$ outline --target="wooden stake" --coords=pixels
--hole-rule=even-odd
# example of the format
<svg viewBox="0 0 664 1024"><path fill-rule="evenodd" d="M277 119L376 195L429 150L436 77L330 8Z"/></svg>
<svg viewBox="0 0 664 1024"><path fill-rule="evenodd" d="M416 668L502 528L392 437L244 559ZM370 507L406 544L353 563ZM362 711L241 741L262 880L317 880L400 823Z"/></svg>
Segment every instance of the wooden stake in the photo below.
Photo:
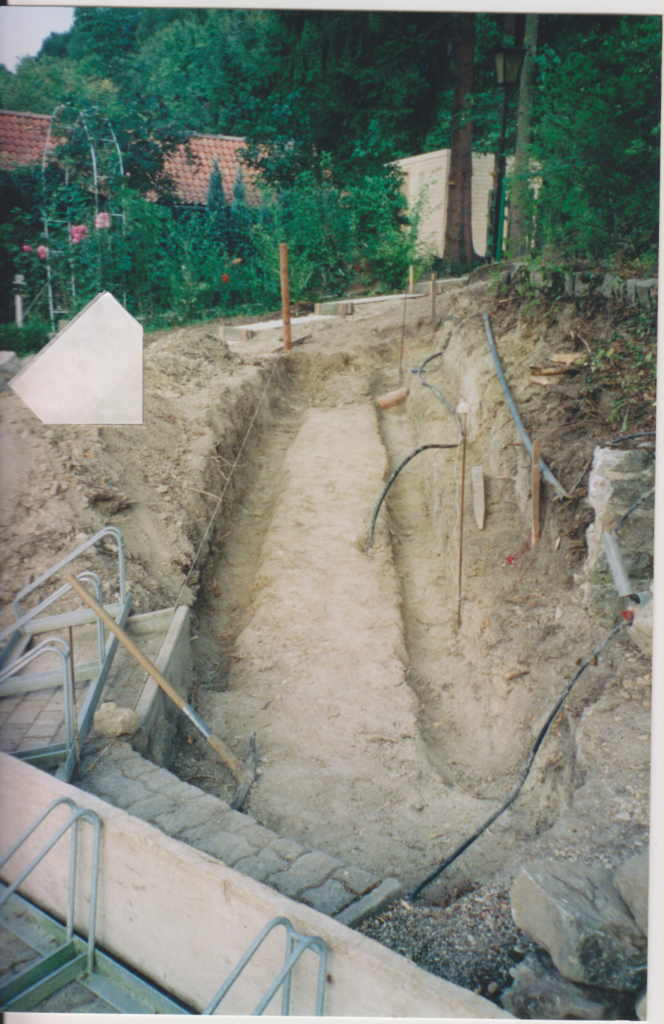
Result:
<svg viewBox="0 0 664 1024"><path fill-rule="evenodd" d="M476 466L471 469L473 503L474 513L477 525L480 530L483 530L485 517L485 492L483 470L481 466Z"/></svg>
<svg viewBox="0 0 664 1024"><path fill-rule="evenodd" d="M414 294L414 267L411 265L409 268L408 294Z"/></svg>
<svg viewBox="0 0 664 1024"><path fill-rule="evenodd" d="M284 329L284 351L291 351L290 297L289 290L289 278L288 247L286 243L280 243L279 247L280 255L280 271L281 285L282 307L282 314Z"/></svg>
<svg viewBox="0 0 664 1024"><path fill-rule="evenodd" d="M432 320L435 320L436 314L436 276L435 272L432 272L431 277L431 298Z"/></svg>
<svg viewBox="0 0 664 1024"><path fill-rule="evenodd" d="M399 375L400 381L402 376L403 359L404 349L405 327L407 300L407 293L404 294L404 302L402 322L402 328L400 350Z"/></svg>
<svg viewBox="0 0 664 1024"><path fill-rule="evenodd" d="M540 442L537 440L533 442L532 461L532 522L531 545L533 548L537 546L540 536Z"/></svg>
<svg viewBox="0 0 664 1024"><path fill-rule="evenodd" d="M464 511L465 481L466 441L466 414L464 414L463 431L462 458L461 506L460 517L459 548L458 589L458 611L457 622L458 628L460 628L461 618L462 569L462 551L463 533Z"/></svg>

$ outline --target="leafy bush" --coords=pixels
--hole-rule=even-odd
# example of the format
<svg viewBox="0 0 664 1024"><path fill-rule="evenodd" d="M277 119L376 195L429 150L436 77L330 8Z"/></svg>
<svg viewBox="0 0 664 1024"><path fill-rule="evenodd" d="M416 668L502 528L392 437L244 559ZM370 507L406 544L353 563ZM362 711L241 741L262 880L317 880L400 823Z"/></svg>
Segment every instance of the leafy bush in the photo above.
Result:
<svg viewBox="0 0 664 1024"><path fill-rule="evenodd" d="M279 243L289 243L290 290L293 301L318 299L321 294L342 294L358 276L366 284L391 289L403 287L417 254L417 214L409 218L398 175L388 168L358 177L344 187L336 185L329 167L320 182L311 169L300 172L291 185L279 188L266 185L248 199L241 175L236 180L231 203L225 201L219 169L212 172L208 210L183 210L149 201L119 180L107 187L96 210L85 173L80 172L76 153L69 152L70 173L65 177L59 164L49 171L45 188L15 189L11 196L18 204L10 210L0 238L7 275L20 270L26 277L26 306L42 292L42 309L46 308L47 261L55 308L70 318L102 290L108 290L150 326L175 324L202 317L229 316L278 308L280 300ZM3 301L4 318L14 315L9 293ZM49 219L46 238L43 217Z"/></svg>
<svg viewBox="0 0 664 1024"><path fill-rule="evenodd" d="M13 351L20 358L33 354L39 351L49 341L50 323L34 320L23 324L22 328L14 323L0 324L0 348L4 351Z"/></svg>
<svg viewBox="0 0 664 1024"><path fill-rule="evenodd" d="M570 257L588 257L595 260L614 250L637 256L656 247L659 215L660 106L662 35L660 18L618 18L612 31L597 27L588 32L582 46L577 45L562 57L546 44L537 56L539 76L536 134L532 153L541 166L542 185L537 204L539 241L550 253Z"/></svg>

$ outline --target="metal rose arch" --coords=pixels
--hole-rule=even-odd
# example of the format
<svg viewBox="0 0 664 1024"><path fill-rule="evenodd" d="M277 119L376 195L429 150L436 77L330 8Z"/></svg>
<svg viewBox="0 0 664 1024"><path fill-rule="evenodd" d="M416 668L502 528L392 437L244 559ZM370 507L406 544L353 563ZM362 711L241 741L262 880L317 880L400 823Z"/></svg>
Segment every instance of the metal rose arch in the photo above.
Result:
<svg viewBox="0 0 664 1024"><path fill-rule="evenodd" d="M37 251L46 268L49 315L54 331L60 318L71 319L88 291L101 291L103 269L112 259L112 238L118 231L123 237L126 229L126 216L119 187L124 179L123 157L110 121L94 106L80 110L69 104L61 104L52 113L42 156L43 224L43 244ZM119 280L112 283L125 300L124 282Z"/></svg>

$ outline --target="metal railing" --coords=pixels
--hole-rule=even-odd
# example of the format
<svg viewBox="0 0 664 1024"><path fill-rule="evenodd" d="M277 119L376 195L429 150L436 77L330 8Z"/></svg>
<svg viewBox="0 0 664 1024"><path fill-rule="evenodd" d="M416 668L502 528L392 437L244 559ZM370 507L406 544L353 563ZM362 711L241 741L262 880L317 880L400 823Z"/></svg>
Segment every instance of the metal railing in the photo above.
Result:
<svg viewBox="0 0 664 1024"><path fill-rule="evenodd" d="M71 808L72 814L38 853L7 888L0 898L0 908L17 889L69 829L72 829L70 849L69 881L66 928L66 944L70 944L74 937L74 912L76 889L79 821L86 819L92 824L94 832L90 885L90 904L88 924L87 950L85 956L85 970L92 971L94 966L96 914L98 885L101 823L99 817L92 809L79 808L71 798L63 797L52 802L23 833L0 859L0 871L52 811L59 805L66 804Z"/></svg>
<svg viewBox="0 0 664 1024"><path fill-rule="evenodd" d="M124 558L124 548L122 534L116 527L107 526L87 540L71 553L54 566L21 590L16 596L13 603L15 614L18 620L22 622L23 612L21 606L21 601L59 571L105 536L111 536L115 539L118 549L118 564L120 595L120 601L123 605L126 600L126 582ZM42 611L68 589L68 585L36 606L29 615L34 616ZM11 629L0 635L0 643L11 631ZM20 622L16 622L13 628L18 628Z"/></svg>
<svg viewBox="0 0 664 1024"><path fill-rule="evenodd" d="M314 1015L323 1016L325 988L327 973L327 948L323 940L315 936L305 936L297 932L289 920L283 917L276 917L266 925L245 953L212 1000L204 1010L202 1015L211 1015L217 1007L269 934L278 926L283 926L287 934L285 958L284 964L250 1015L261 1015L267 1007L279 988L283 986L282 997L282 1016L289 1015L292 973L295 966L305 951L310 949L319 955L319 967L315 1009Z"/></svg>

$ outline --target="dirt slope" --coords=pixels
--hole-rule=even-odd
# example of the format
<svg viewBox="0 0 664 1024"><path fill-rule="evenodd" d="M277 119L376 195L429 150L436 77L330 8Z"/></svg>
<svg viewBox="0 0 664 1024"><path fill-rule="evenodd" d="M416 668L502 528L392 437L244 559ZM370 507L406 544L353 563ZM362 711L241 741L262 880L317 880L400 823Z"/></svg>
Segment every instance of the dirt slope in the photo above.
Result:
<svg viewBox="0 0 664 1024"><path fill-rule="evenodd" d="M535 552L528 551L530 467L497 383L479 317L450 338L452 322L432 323L427 299L383 305L359 307L355 316L306 326L308 338L284 358L275 330L228 350L209 324L146 339L144 425L139 427L43 427L11 392L3 392L2 623L12 621L8 603L19 588L109 521L124 532L134 604L140 611L182 602L194 605L196 666L191 695L199 711L239 752L256 729L263 771L246 808L265 825L413 885L500 805L517 779L538 730L576 665L607 633L581 608L576 580L588 510L581 502L561 503L544 490L542 541ZM508 880L525 857L558 852L586 861L618 862L647 842L650 664L624 636L584 674L542 748L529 781L515 806L427 894L440 899L492 879ZM488 286L480 283L439 300L437 316L490 312L505 371L530 432L541 438L543 457L570 489L594 448L594 431L569 421L560 399L528 384L529 366L569 345L572 306L544 326L501 310ZM419 444L457 441L457 426L437 396L410 373L431 353L445 349L426 375L454 407L462 397L468 404L466 466L482 465L487 483L487 519L483 532L474 523L469 485L465 493L461 627L456 620L462 459L458 449L423 453L399 476L379 517L374 547L365 550L370 518L389 471ZM229 780L197 741L184 744L174 763L186 778L225 794ZM80 564L104 571L108 598L114 597L113 553L97 550ZM407 403L378 413L373 398L405 381L411 386Z"/></svg>

